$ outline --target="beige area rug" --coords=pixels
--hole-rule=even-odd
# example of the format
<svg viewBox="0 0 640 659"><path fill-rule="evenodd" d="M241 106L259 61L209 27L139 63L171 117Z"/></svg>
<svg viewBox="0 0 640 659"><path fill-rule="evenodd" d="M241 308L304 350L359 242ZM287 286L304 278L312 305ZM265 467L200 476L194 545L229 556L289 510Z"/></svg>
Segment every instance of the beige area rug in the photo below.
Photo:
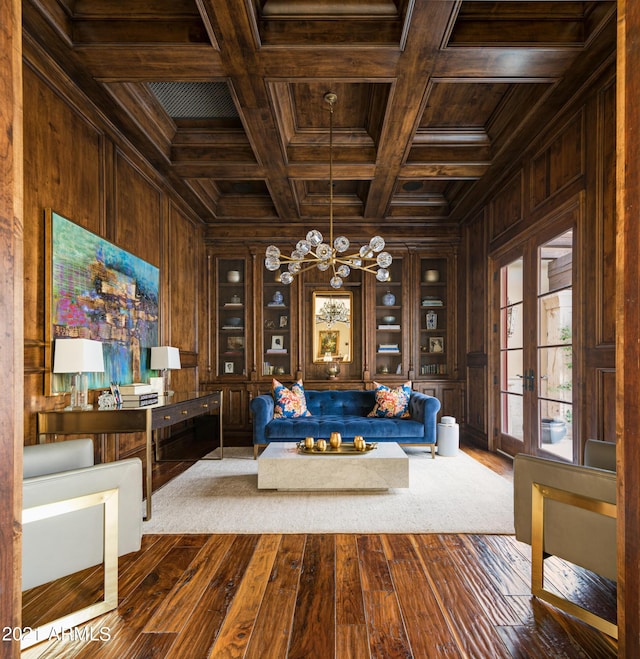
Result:
<svg viewBox="0 0 640 659"><path fill-rule="evenodd" d="M425 449L404 448L410 459L410 488L375 492L282 492L257 489L257 461L253 460L251 448L225 448L223 461L199 461L153 494L153 518L142 525L144 533L362 533L460 533L513 534L513 487L510 481L493 472L462 452L454 457L432 457Z"/></svg>

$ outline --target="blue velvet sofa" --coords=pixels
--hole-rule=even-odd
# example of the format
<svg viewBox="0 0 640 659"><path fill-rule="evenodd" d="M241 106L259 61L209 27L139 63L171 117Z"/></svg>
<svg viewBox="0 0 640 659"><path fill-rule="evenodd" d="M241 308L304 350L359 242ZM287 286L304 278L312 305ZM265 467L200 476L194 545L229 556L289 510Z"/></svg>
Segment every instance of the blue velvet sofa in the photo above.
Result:
<svg viewBox="0 0 640 659"><path fill-rule="evenodd" d="M297 442L308 436L328 439L332 431L340 432L344 441L352 441L355 435L362 435L366 440L379 442L390 441L413 446L429 446L435 458L436 434L436 415L441 406L438 399L415 391L411 392L409 406L410 418L388 418L368 417L376 402L375 390L305 390L307 408L312 416L274 419L274 400L271 394L258 395L251 402L250 407L253 417L253 441L255 458L260 447L272 442Z"/></svg>

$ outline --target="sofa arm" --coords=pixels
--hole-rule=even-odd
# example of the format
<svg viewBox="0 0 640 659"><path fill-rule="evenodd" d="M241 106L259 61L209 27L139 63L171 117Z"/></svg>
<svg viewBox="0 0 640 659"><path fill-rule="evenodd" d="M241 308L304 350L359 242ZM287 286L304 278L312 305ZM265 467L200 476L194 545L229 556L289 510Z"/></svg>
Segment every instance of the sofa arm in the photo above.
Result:
<svg viewBox="0 0 640 659"><path fill-rule="evenodd" d="M273 397L269 394L264 394L251 399L250 407L253 417L253 444L267 444L265 433L266 425L273 419L274 409L274 402Z"/></svg>
<svg viewBox="0 0 640 659"><path fill-rule="evenodd" d="M552 500L545 502L544 551L595 572L612 580L616 580L616 520ZM531 545L532 484L537 483L568 492L613 504L616 502L616 474L609 471L565 463L554 460L519 454L514 458L514 520L516 539Z"/></svg>
<svg viewBox="0 0 640 659"><path fill-rule="evenodd" d="M419 392L413 391L410 396L409 411L412 419L420 422L424 424L424 440L426 443L435 444L436 440L437 414L440 408L440 401L436 398Z"/></svg>
<svg viewBox="0 0 640 659"><path fill-rule="evenodd" d="M38 476L88 467L94 465L94 447L92 439L77 439L45 444L40 444L25 446L23 452L23 478L30 478Z"/></svg>
<svg viewBox="0 0 640 659"><path fill-rule="evenodd" d="M140 550L142 533L142 463L137 457L80 469L30 478L23 480L23 508L29 508L111 489L118 488L118 555ZM100 507L92 507L72 513L27 524L23 530L23 590L101 563L103 548L103 516Z"/></svg>

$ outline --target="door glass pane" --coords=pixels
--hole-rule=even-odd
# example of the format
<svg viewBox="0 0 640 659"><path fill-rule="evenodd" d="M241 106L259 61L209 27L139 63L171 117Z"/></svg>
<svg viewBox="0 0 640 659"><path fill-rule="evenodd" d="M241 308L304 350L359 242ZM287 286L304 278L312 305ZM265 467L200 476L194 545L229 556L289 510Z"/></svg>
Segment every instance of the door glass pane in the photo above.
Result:
<svg viewBox="0 0 640 659"><path fill-rule="evenodd" d="M500 376L501 398L501 433L523 441L524 380L523 359L523 289L522 285L523 259L519 258L501 269L500 274L500 354L501 371Z"/></svg>
<svg viewBox="0 0 640 659"><path fill-rule="evenodd" d="M512 393L517 393L521 395L523 392L523 354L523 350L511 350L505 352L505 374L506 378L505 382L506 386L503 388Z"/></svg>
<svg viewBox="0 0 640 659"><path fill-rule="evenodd" d="M572 407L573 396L572 387L573 372L572 317L572 263L573 241L572 231L568 231L541 246L538 251L538 274L539 278L538 309L538 384L537 388L538 402L539 448L573 462Z"/></svg>
<svg viewBox="0 0 640 659"><path fill-rule="evenodd" d="M524 381L522 365L523 355L523 350L510 350L503 353L503 370L504 378L501 396L502 400L502 432L523 441L523 395Z"/></svg>
<svg viewBox="0 0 640 659"><path fill-rule="evenodd" d="M523 344L522 320L523 316L523 307L522 303L518 303L509 305L501 310L501 325L504 330L504 337L507 349L522 348Z"/></svg>
<svg viewBox="0 0 640 659"><path fill-rule="evenodd" d="M523 399L521 395L517 396L508 394L502 394L502 432L515 438L523 441L524 437L523 430Z"/></svg>
<svg viewBox="0 0 640 659"><path fill-rule="evenodd" d="M544 348L539 350L540 370L539 395L542 398L547 398L568 403L572 403L571 354L571 346L566 347L560 347Z"/></svg>
<svg viewBox="0 0 640 659"><path fill-rule="evenodd" d="M522 275L523 267L523 259L519 258L503 268L504 280L505 285L504 290L506 297L504 301L506 305L522 302L523 298L523 279Z"/></svg>

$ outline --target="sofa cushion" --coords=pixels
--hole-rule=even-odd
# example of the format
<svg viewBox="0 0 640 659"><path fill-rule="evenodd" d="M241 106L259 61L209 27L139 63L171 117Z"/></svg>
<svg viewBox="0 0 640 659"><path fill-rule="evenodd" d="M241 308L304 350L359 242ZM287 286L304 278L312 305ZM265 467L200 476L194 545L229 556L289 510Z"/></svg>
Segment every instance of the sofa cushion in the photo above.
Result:
<svg viewBox="0 0 640 659"><path fill-rule="evenodd" d="M342 390L307 390L305 394L308 409L313 416L338 415L360 416L365 417L372 408L375 403L375 392L372 390L350 390L346 391Z"/></svg>
<svg viewBox="0 0 640 659"><path fill-rule="evenodd" d="M316 438L329 438L331 432L340 432L344 441L352 441L354 436L361 435L368 441L380 441L412 438L419 442L424 436L424 424L418 421L407 419L388 419L346 415L325 415L306 417L273 419L265 428L265 436L267 441L278 440L299 440L309 436Z"/></svg>
<svg viewBox="0 0 640 659"><path fill-rule="evenodd" d="M399 387L394 389L376 382L374 382L375 388L375 396L376 402L374 408L368 413L368 417L396 418L410 418L409 403L411 392L411 382L407 382Z"/></svg>
<svg viewBox="0 0 640 659"><path fill-rule="evenodd" d="M303 417L311 415L307 408L303 382L299 379L289 390L277 380L273 378L272 385L272 393L274 400L274 419Z"/></svg>

